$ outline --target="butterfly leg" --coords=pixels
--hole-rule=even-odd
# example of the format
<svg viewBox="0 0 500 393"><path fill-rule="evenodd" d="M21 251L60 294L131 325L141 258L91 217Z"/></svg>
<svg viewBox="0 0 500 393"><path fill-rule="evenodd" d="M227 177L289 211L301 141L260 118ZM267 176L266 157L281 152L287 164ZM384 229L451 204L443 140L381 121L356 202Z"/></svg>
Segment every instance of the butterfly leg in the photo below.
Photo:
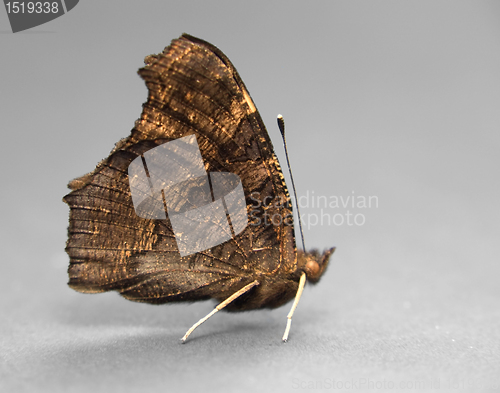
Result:
<svg viewBox="0 0 500 393"><path fill-rule="evenodd" d="M285 331L282 340L284 341L282 342L287 342L289 333L291 327L292 317L297 306L303 291L305 285L306 279L306 274L303 272L301 276L299 281L299 285L292 308L287 316L287 323Z"/></svg>
<svg viewBox="0 0 500 393"><path fill-rule="evenodd" d="M207 315L192 326L181 339L183 344L189 336L196 328L207 320L217 312L225 307L237 298L247 292L252 288L260 283L256 280L242 288L236 292L228 298L219 304Z"/></svg>

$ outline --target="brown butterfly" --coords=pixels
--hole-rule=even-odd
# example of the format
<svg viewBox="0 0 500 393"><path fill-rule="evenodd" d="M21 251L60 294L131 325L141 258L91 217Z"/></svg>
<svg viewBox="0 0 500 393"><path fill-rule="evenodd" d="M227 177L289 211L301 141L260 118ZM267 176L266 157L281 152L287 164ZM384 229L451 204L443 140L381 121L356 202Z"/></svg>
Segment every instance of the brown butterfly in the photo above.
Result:
<svg viewBox="0 0 500 393"><path fill-rule="evenodd" d="M109 157L100 162L94 171L70 182L68 186L72 191L62 199L71 207L66 250L70 258L69 287L81 292L94 293L116 290L126 299L156 304L214 299L222 302L206 317L202 319L187 332L182 341L199 325L220 309L236 311L278 307L295 298L283 339L287 341L292 315L306 281L316 283L324 272L334 247L322 253L297 251L296 247L290 198L272 143L259 114L242 80L228 58L216 47L200 39L184 34L159 54L145 57L145 67L138 71L146 83L149 93L140 118L128 137L118 142ZM244 194L243 212L249 217L246 227L238 233L231 231L230 239L207 249L181 256L178 235L169 217L170 205L162 219L145 218L138 215L132 196L132 179L129 168L134 160L156 159L149 151L159 146L186 137L195 138L207 173L232 173L239 177ZM176 201L193 199L193 193L179 193Z"/></svg>

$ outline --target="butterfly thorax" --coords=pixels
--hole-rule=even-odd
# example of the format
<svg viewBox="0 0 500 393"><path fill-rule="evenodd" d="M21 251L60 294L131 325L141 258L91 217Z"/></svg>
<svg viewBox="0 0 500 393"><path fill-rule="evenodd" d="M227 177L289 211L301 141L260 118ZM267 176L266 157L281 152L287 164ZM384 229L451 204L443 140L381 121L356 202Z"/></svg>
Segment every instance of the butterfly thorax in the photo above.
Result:
<svg viewBox="0 0 500 393"><path fill-rule="evenodd" d="M309 252L297 251L297 269L291 274L256 274L252 279L258 280L259 284L246 294L242 296L225 308L228 311L241 311L265 308L277 308L291 301L295 296L301 274L306 272L307 281L314 284L318 282L328 265L330 257L333 253L335 248L324 251L322 255L316 250ZM223 293L215 299L222 301L230 295L231 290L227 293Z"/></svg>

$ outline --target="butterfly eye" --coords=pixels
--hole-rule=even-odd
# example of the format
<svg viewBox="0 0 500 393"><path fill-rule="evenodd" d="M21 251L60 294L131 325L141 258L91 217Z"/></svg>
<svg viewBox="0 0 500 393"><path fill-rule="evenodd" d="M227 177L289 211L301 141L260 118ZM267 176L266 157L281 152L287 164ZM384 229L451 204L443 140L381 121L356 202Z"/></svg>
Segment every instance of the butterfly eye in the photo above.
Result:
<svg viewBox="0 0 500 393"><path fill-rule="evenodd" d="M317 276L320 270L320 266L319 265L316 261L312 260L309 260L306 264L304 269L308 278L314 277Z"/></svg>

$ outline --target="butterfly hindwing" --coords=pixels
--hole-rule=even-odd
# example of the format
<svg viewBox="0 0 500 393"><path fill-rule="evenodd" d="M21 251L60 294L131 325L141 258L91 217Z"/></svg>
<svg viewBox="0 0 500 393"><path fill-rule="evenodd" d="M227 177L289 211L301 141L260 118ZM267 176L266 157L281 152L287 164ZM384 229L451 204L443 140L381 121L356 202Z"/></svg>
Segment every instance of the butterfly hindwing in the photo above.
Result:
<svg viewBox="0 0 500 393"><path fill-rule="evenodd" d="M146 57L146 66L138 71L148 87L148 100L143 106L143 111L129 137L119 142L108 158L102 161L93 172L71 182L69 187L74 190L64 198L71 208L67 251L70 257L70 287L83 292L97 292L117 290L128 299L156 303L175 301L206 299L212 297L223 298L252 281L254 276L293 272L296 266L296 254L293 227L290 223L291 207L283 204L290 199L269 137L261 119L241 79L227 57L215 47L199 39L185 35L175 40L160 54ZM248 226L233 239L207 250L181 258L169 220L154 220L141 218L135 213L129 185L127 168L134 159L156 146L189 135L195 135L207 172L230 172L239 176L244 190L249 220ZM272 223L264 224L264 216L273 219Z"/></svg>

